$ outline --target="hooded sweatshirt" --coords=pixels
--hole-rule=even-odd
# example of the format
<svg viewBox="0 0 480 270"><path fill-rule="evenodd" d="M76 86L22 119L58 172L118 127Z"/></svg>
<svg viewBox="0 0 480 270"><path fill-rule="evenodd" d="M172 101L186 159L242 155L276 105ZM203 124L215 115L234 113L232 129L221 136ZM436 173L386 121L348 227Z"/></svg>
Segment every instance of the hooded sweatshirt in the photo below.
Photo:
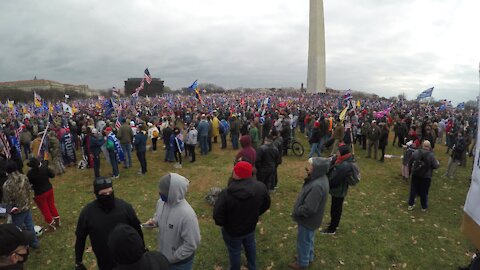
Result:
<svg viewBox="0 0 480 270"><path fill-rule="evenodd" d="M270 197L266 187L263 183L258 181L253 177L243 179L230 181L229 186L220 193L214 207L213 215L216 225L222 226L227 233L234 237L243 236L254 231L260 215L261 215L270 208Z"/></svg>
<svg viewBox="0 0 480 270"><path fill-rule="evenodd" d="M157 237L158 251L165 255L169 262L172 264L178 263L190 258L198 247L201 239L199 226L196 214L185 198L186 193L190 182L184 177L175 173L170 173L167 179L161 179L161 188L163 180L168 188L167 202L163 202L160 198L158 201L153 219L157 223L159 231Z"/></svg>
<svg viewBox="0 0 480 270"><path fill-rule="evenodd" d="M304 183L293 209L292 218L299 224L311 230L316 230L321 226L329 190L329 184L327 175L326 175L330 166L330 160L326 158L313 158L313 169L309 176L306 178Z"/></svg>
<svg viewBox="0 0 480 270"><path fill-rule="evenodd" d="M240 143L242 147L242 148L238 153L236 157L237 162L240 158L244 161L246 161L252 164L252 166L255 166L256 158L256 150L252 147L250 135L245 135L240 138Z"/></svg>

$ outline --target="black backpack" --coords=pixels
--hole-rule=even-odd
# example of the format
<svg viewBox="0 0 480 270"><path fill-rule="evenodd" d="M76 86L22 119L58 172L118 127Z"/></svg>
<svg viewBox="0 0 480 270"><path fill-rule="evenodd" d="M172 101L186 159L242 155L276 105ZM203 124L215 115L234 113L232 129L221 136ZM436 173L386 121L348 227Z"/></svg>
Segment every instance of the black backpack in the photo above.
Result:
<svg viewBox="0 0 480 270"><path fill-rule="evenodd" d="M411 172L412 176L417 176L422 177L425 175L429 168L427 157L429 153L430 152L425 152L421 151L420 154L420 156L413 161L412 168Z"/></svg>

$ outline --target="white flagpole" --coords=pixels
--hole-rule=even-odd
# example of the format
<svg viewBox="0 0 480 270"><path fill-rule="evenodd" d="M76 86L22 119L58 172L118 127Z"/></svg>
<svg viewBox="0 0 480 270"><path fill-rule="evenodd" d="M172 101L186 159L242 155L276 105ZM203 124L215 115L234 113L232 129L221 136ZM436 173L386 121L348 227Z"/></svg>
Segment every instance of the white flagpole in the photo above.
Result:
<svg viewBox="0 0 480 270"><path fill-rule="evenodd" d="M50 113L48 116L48 122L43 134L41 142L37 153L37 158L40 155L41 149L46 135L50 124Z"/></svg>

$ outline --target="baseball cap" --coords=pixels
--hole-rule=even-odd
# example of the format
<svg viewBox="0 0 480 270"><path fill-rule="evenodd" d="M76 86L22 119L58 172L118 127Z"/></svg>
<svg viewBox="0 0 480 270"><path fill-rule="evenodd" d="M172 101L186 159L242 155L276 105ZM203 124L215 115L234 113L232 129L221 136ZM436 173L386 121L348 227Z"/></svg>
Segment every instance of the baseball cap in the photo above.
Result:
<svg viewBox="0 0 480 270"><path fill-rule="evenodd" d="M0 256L8 255L12 253L18 246L23 245L27 246L34 242L35 237L33 232L29 231L24 231L19 228L13 224L0 224Z"/></svg>

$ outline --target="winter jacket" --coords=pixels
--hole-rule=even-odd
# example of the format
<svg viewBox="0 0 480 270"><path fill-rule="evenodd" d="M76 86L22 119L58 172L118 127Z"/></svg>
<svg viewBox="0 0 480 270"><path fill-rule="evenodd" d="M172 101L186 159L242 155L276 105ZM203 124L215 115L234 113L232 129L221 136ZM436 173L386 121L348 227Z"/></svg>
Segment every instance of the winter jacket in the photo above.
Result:
<svg viewBox="0 0 480 270"><path fill-rule="evenodd" d="M252 126L249 131L249 135L251 139L252 143L252 147L256 149L258 148L260 141L259 131L257 127L253 126Z"/></svg>
<svg viewBox="0 0 480 270"><path fill-rule="evenodd" d="M20 134L20 144L30 144L32 140L32 136L30 132L31 131L25 130Z"/></svg>
<svg viewBox="0 0 480 270"><path fill-rule="evenodd" d="M319 143L321 138L320 135L321 132L319 127L315 127L312 129L312 133L310 137L309 142L310 144Z"/></svg>
<svg viewBox="0 0 480 270"><path fill-rule="evenodd" d="M102 136L98 136L92 135L90 138L90 150L94 156L98 156L100 154L102 145L106 142Z"/></svg>
<svg viewBox="0 0 480 270"><path fill-rule="evenodd" d="M257 152L256 155L255 167L256 167L258 174L265 174L263 173L272 174L275 172L276 168L280 162L280 157L281 155L277 148L273 144L269 143L270 144L265 144L260 147Z"/></svg>
<svg viewBox="0 0 480 270"><path fill-rule="evenodd" d="M34 195L37 196L42 194L52 189L52 186L49 179L55 177L55 176L54 172L45 165L43 165L37 168L31 168L27 174L29 181L32 185L33 191L34 191Z"/></svg>
<svg viewBox="0 0 480 270"><path fill-rule="evenodd" d="M213 117L212 122L212 136L215 137L219 136L220 135L219 130L219 126L220 122L218 118L217 117Z"/></svg>
<svg viewBox="0 0 480 270"><path fill-rule="evenodd" d="M167 202L163 202L160 198L157 202L156 209L153 219L158 224L158 233L157 237L158 251L165 255L168 260L171 264L185 260L193 256L199 245L201 239L199 226L196 214L190 204L186 201L185 196L189 185L189 181L181 175L174 173L170 173L170 183L167 198Z"/></svg>
<svg viewBox="0 0 480 270"><path fill-rule="evenodd" d="M125 123L123 123L120 128L118 132L117 137L120 141L121 144L128 144L132 143L133 135L134 137L133 131L129 124Z"/></svg>
<svg viewBox="0 0 480 270"><path fill-rule="evenodd" d="M132 206L128 203L121 199L115 198L114 208L108 211L101 208L97 200L89 203L82 209L76 226L75 259L76 262L82 262L83 255L87 236L89 236L91 245L97 259L97 263L99 267L105 267L105 269L112 269L115 265L111 254L107 244L110 233L116 225L123 223L129 225L135 229L143 240L143 233L140 226L140 223Z"/></svg>
<svg viewBox="0 0 480 270"><path fill-rule="evenodd" d="M260 216L270 208L270 197L266 187L263 183L258 181L253 177L243 179L230 181L228 187L221 192L215 204L213 212L213 219L215 220L215 224L222 227L231 236L236 237L245 235L255 231L256 225Z"/></svg>
<svg viewBox="0 0 480 270"><path fill-rule="evenodd" d="M372 125L368 128L367 133L367 138L371 141L376 141L380 139L381 133L381 128L376 125Z"/></svg>
<svg viewBox="0 0 480 270"><path fill-rule="evenodd" d="M235 160L237 161L241 159L250 163L254 166L255 166L256 158L256 151L251 145L251 141L250 136L246 135L240 138L240 143L242 147L242 148L238 153Z"/></svg>
<svg viewBox="0 0 480 270"><path fill-rule="evenodd" d="M345 133L345 129L342 123L337 123L337 124L334 130L333 137L334 139L338 140L342 140L344 137Z"/></svg>
<svg viewBox="0 0 480 270"><path fill-rule="evenodd" d="M323 218L329 190L329 184L327 174L330 163L329 159L315 157L317 158L313 158L313 169L309 176L306 178L301 190L294 205L292 217L297 223L311 230L316 230L321 226Z"/></svg>
<svg viewBox="0 0 480 270"><path fill-rule="evenodd" d="M186 139L186 144L189 145L196 145L198 141L198 131L194 128L193 128L188 131Z"/></svg>
<svg viewBox="0 0 480 270"><path fill-rule="evenodd" d="M240 121L238 119L234 118L235 119L231 120L230 130L231 134L239 134L240 132Z"/></svg>
<svg viewBox="0 0 480 270"><path fill-rule="evenodd" d="M425 154L425 155L424 159L428 167L428 168L425 172L422 178L431 178L433 169L435 169L439 168L439 162L435 157L433 152L424 150L425 149L417 149L412 155L412 157L409 163L409 167L412 168L413 162L416 160L421 158L421 155Z"/></svg>
<svg viewBox="0 0 480 270"><path fill-rule="evenodd" d="M388 144L389 130L385 128L382 128L381 131L381 135L379 141L379 148L383 148L387 146Z"/></svg>
<svg viewBox="0 0 480 270"><path fill-rule="evenodd" d="M209 122L205 120L201 120L197 127L198 135L201 136L208 136L210 127Z"/></svg>
<svg viewBox="0 0 480 270"><path fill-rule="evenodd" d="M14 172L9 174L7 179L3 186L3 202L12 207L16 207L19 209L19 213L26 211L30 209L31 199L31 185L26 176L18 172Z"/></svg>
<svg viewBox="0 0 480 270"><path fill-rule="evenodd" d="M332 197L337 197L341 198L346 197L349 185L347 181L347 177L351 176L353 173L353 164L352 166L353 159L353 155L338 164L334 164L330 169L328 175L330 187L330 193ZM335 162L335 158L333 162Z"/></svg>
<svg viewBox="0 0 480 270"><path fill-rule="evenodd" d="M136 151L141 152L146 152L146 147L147 139L146 135L142 132L138 132L135 136L134 143Z"/></svg>

